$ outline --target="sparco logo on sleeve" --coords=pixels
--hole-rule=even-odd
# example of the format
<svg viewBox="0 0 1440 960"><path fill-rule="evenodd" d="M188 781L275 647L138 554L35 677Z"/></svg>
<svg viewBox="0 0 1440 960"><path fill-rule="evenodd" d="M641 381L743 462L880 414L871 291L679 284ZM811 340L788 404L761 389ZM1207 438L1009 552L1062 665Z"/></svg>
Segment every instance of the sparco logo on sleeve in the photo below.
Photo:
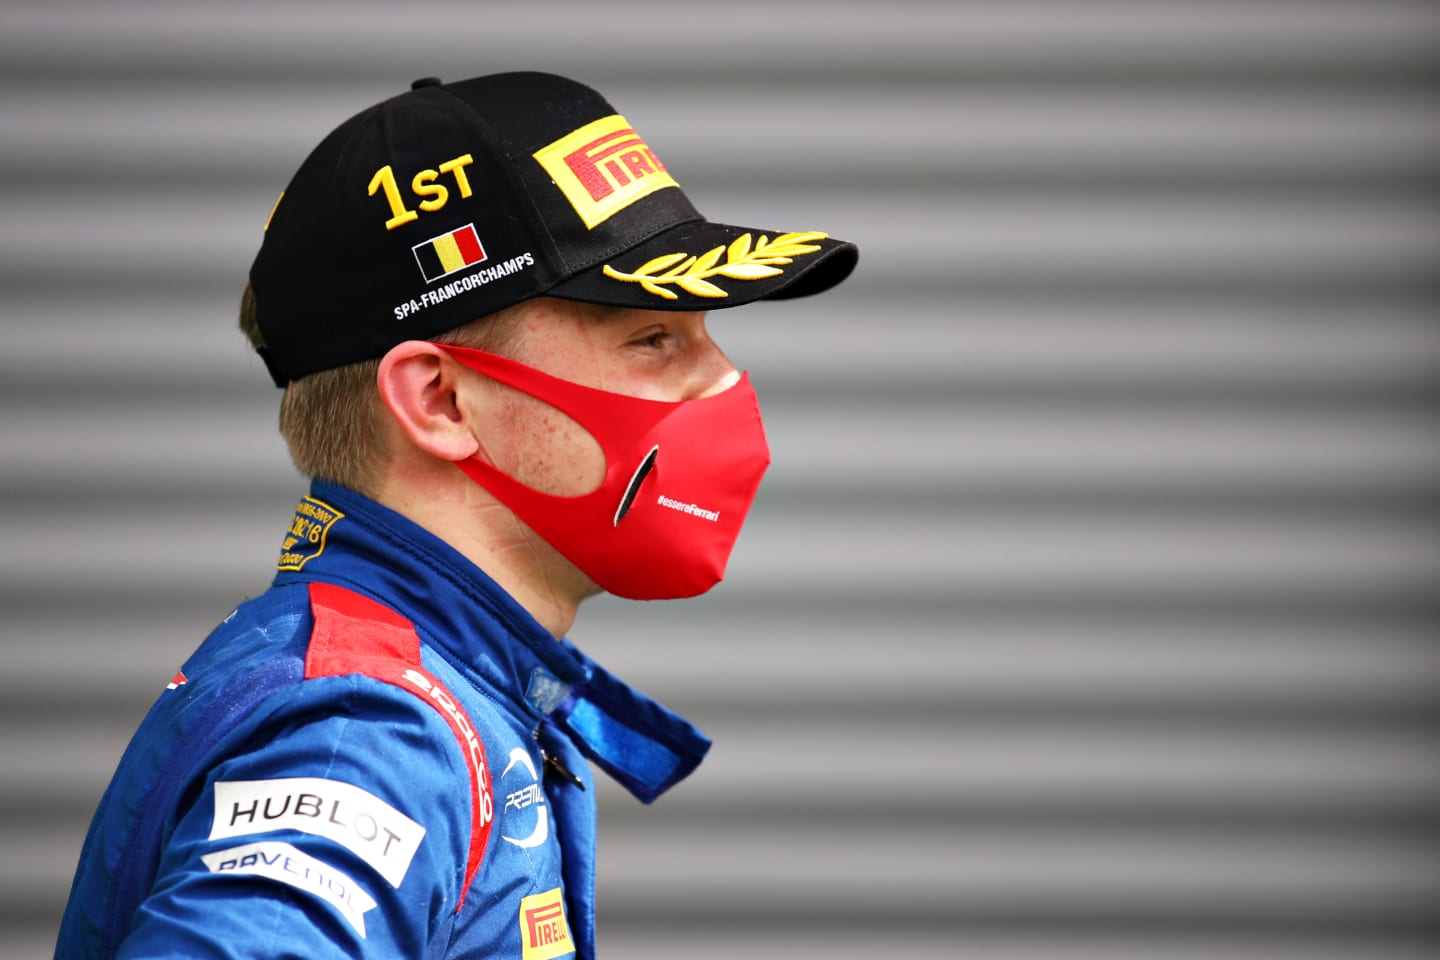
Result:
<svg viewBox="0 0 1440 960"><path fill-rule="evenodd" d="M343 845L377 870L394 887L399 888L426 829L367 791L344 782L320 778L289 778L272 780L217 782L214 786L214 817L209 839L254 835L288 829L323 837Z"/></svg>

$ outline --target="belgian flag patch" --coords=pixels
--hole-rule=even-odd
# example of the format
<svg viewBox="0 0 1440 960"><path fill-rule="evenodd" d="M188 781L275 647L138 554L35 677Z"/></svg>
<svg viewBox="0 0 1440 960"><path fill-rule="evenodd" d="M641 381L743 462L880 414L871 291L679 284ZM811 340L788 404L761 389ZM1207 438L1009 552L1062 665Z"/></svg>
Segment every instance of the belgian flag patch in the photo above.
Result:
<svg viewBox="0 0 1440 960"><path fill-rule="evenodd" d="M430 239L411 248L427 284L465 268L486 261L487 255L472 223L453 231Z"/></svg>

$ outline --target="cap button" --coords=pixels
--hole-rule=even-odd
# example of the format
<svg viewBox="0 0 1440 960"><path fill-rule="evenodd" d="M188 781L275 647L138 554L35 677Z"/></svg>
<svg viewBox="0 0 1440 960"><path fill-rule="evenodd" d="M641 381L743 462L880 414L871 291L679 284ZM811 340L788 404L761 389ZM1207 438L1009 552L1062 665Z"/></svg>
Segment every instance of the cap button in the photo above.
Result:
<svg viewBox="0 0 1440 960"><path fill-rule="evenodd" d="M425 77L414 80L411 85L411 90L417 90L424 87L435 86L443 84L439 77Z"/></svg>

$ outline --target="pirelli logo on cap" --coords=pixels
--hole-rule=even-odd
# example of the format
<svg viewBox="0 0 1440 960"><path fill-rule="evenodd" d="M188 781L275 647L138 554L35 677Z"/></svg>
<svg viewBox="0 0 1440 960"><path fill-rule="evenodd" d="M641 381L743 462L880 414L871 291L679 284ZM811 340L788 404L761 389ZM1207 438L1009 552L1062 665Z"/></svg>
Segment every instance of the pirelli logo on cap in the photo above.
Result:
<svg viewBox="0 0 1440 960"><path fill-rule="evenodd" d="M564 912L562 889L556 888L546 892L525 897L521 900L519 920L522 949L522 960L552 960L574 953L575 947L570 935Z"/></svg>
<svg viewBox="0 0 1440 960"><path fill-rule="evenodd" d="M433 282L467 267L482 263L488 258L472 223L453 231L430 239L413 247L412 251L427 283Z"/></svg>
<svg viewBox="0 0 1440 960"><path fill-rule="evenodd" d="M592 228L636 201L663 188L679 186L651 149L622 116L616 114L587 124L536 152L534 156L566 197L587 227Z"/></svg>

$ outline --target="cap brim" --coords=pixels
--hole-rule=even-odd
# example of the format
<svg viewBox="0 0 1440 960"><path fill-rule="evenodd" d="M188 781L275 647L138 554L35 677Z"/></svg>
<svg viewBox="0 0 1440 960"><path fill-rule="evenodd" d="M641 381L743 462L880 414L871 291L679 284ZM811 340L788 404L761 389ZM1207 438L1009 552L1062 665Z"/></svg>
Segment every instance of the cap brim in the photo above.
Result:
<svg viewBox="0 0 1440 960"><path fill-rule="evenodd" d="M653 310L700 311L737 306L761 300L806 296L827 290L851 275L859 258L856 246L817 232L775 232L698 220L676 225L547 290L548 295L578 301Z"/></svg>

